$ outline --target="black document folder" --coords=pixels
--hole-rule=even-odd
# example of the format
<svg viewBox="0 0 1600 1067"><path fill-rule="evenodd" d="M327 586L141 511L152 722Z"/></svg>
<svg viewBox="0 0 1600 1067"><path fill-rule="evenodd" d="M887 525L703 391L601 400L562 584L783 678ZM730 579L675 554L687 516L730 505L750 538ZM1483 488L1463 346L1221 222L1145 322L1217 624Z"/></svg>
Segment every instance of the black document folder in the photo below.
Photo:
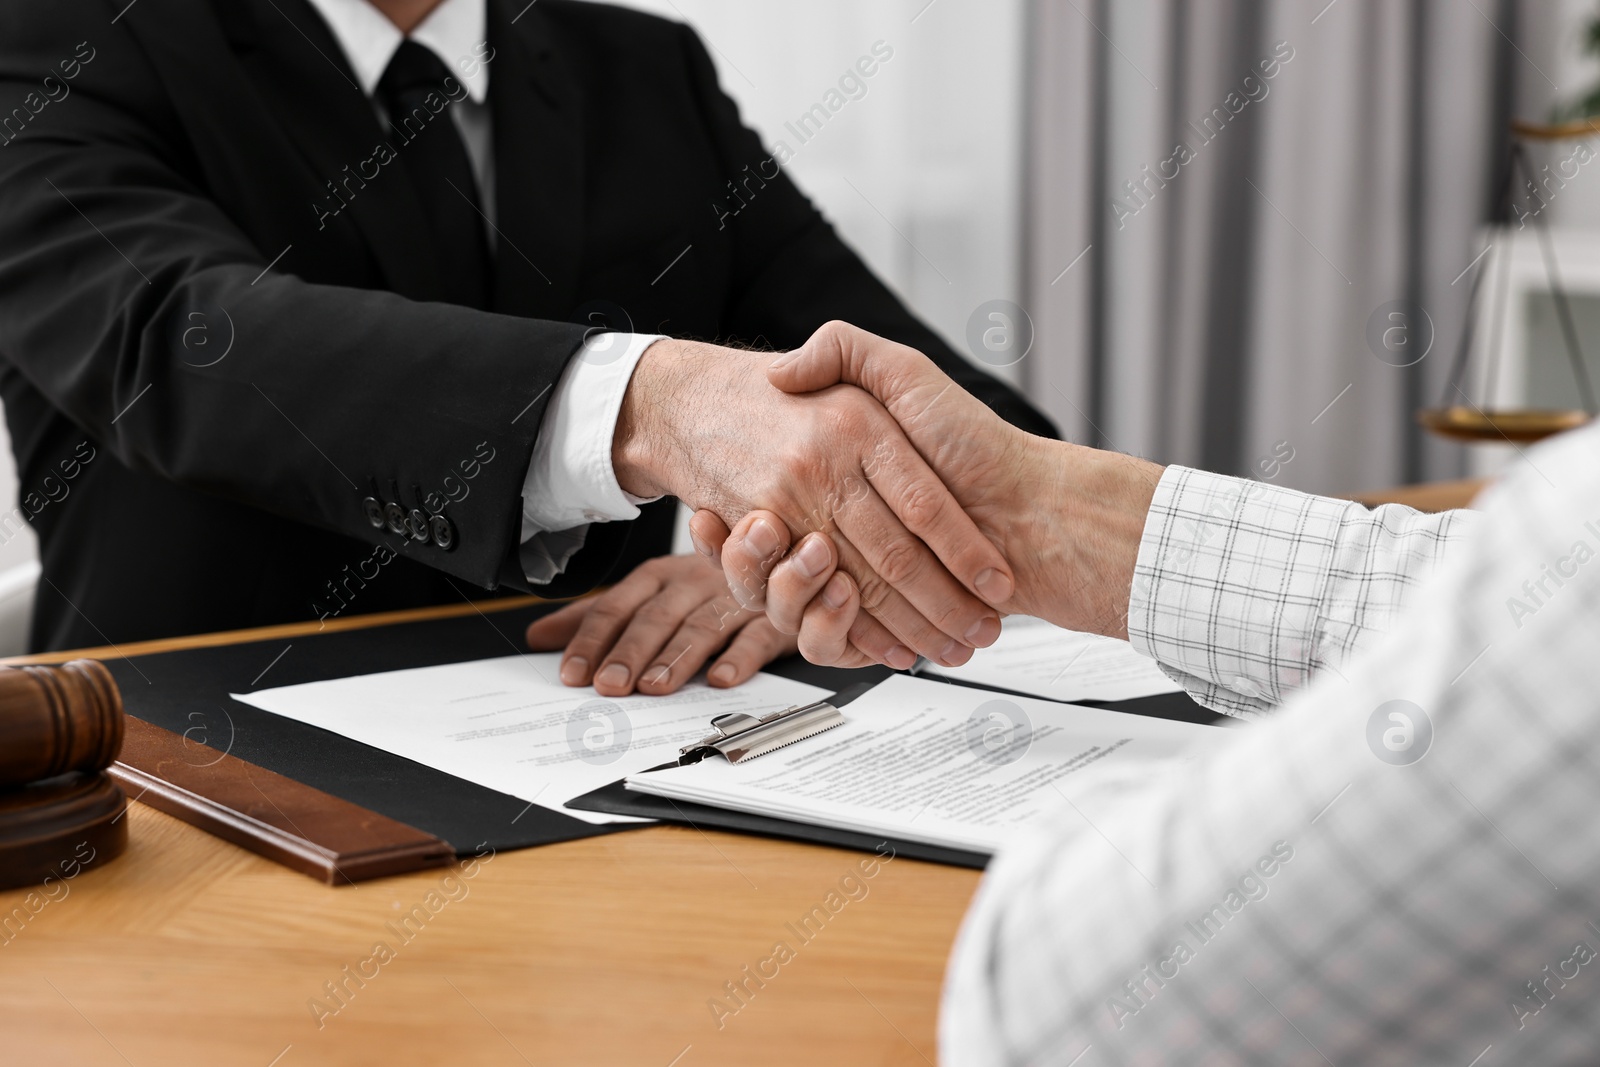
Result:
<svg viewBox="0 0 1600 1067"><path fill-rule="evenodd" d="M131 715L183 737L201 761L209 750L228 754L436 836L463 854L528 847L634 828L640 824L593 825L330 732L231 700L230 694L341 677L523 653L526 625L556 606L541 604L443 619L143 655L107 662ZM870 850L879 842L855 835L629 794L617 788L582 797L593 809ZM888 677L888 668L841 669L817 667L794 657L767 667L770 672L838 692ZM1198 722L1215 718L1181 694L1105 706ZM984 856L891 841L899 854L980 867Z"/></svg>

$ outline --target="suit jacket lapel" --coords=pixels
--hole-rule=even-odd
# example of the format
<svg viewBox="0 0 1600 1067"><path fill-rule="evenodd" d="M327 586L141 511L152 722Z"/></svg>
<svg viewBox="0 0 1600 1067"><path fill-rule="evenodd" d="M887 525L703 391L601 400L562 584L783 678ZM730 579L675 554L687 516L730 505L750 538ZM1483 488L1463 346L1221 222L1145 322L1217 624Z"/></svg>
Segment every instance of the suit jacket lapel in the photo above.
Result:
<svg viewBox="0 0 1600 1067"><path fill-rule="evenodd" d="M420 200L397 159L381 166L375 178L363 180L358 168L382 143L399 150L379 122L330 30L304 0L221 0L215 8L253 83L279 115L285 129L325 184L321 192L323 209L350 216L372 250L387 284L396 292L419 301L443 299L443 284ZM313 204L307 204L308 217L317 214Z"/></svg>
<svg viewBox="0 0 1600 1067"><path fill-rule="evenodd" d="M512 0L488 0L488 42L496 50L491 65L489 94L494 125L497 216L496 278L493 309L504 313L561 320L570 317L578 293L585 199L582 140L582 101L575 81L563 65L550 27L536 7L528 5L518 17Z"/></svg>

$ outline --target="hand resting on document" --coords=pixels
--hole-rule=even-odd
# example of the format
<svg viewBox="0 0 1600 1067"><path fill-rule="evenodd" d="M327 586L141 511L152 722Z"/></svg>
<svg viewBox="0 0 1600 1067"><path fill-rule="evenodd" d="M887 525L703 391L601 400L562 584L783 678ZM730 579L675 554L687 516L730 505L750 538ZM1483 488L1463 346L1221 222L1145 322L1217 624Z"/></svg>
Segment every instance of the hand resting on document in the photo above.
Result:
<svg viewBox="0 0 1600 1067"><path fill-rule="evenodd" d="M530 624L525 638L533 651L565 650L560 669L561 682L571 686L593 685L600 696L615 697L631 694L664 695L675 691L709 664L707 682L717 688L733 687L747 680L768 662L796 651L795 637L779 633L762 611L741 607L730 594L722 572L704 558L690 555L660 557L646 561L605 593L574 602Z"/></svg>

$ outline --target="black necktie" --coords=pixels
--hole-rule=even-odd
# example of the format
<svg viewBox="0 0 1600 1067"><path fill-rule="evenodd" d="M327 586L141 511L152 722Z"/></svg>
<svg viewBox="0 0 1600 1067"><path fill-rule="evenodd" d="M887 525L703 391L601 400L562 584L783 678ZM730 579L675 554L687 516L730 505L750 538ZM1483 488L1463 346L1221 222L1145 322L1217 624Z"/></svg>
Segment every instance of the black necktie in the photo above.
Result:
<svg viewBox="0 0 1600 1067"><path fill-rule="evenodd" d="M378 83L377 96L388 114L397 153L421 200L432 232L433 245L442 257L441 269L449 302L480 308L489 307L491 263L475 182L468 155L449 112L454 103L444 81L448 78L457 100L464 99L462 85L432 51L408 38L402 42Z"/></svg>

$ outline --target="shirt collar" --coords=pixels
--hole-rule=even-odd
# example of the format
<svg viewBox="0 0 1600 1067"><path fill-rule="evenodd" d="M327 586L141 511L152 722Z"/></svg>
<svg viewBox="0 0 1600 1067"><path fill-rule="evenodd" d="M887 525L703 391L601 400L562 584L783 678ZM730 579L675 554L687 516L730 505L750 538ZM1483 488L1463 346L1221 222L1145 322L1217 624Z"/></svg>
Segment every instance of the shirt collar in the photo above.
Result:
<svg viewBox="0 0 1600 1067"><path fill-rule="evenodd" d="M411 39L431 50L457 77L474 103L484 103L488 89L488 65L475 53L486 40L486 0L444 0L410 34ZM404 36L369 0L309 0L336 37L364 93L370 98Z"/></svg>

